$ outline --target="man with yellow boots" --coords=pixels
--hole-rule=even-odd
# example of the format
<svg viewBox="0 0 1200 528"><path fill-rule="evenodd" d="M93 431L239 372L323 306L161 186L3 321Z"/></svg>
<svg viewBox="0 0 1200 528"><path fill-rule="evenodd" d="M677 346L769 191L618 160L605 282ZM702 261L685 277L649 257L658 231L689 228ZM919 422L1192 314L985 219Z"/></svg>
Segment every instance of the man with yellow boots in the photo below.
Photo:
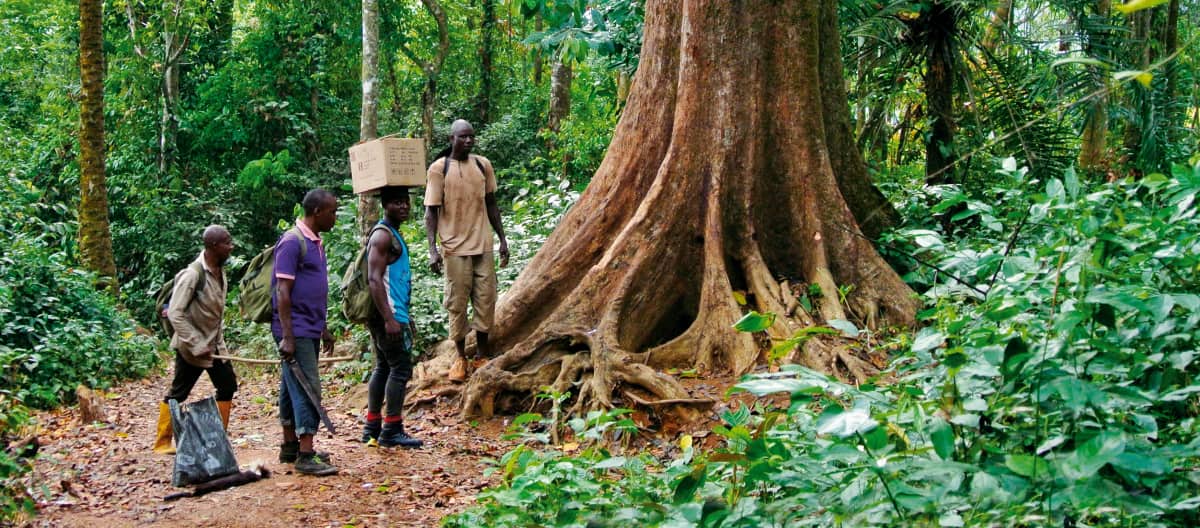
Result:
<svg viewBox="0 0 1200 528"><path fill-rule="evenodd" d="M175 352L174 375L169 392L160 404L156 438L153 448L155 452L166 454L176 453L172 443L173 432L168 402L174 400L179 403L184 402L202 373L207 372L216 390L216 401L223 425L227 428L237 382L231 362L212 358L214 354L224 354L226 349L223 337L223 316L227 291L227 283L223 267L234 249L232 237L223 226L213 225L205 229L203 235L204 248L197 259L176 274L169 304L162 308L173 330L170 346Z"/></svg>

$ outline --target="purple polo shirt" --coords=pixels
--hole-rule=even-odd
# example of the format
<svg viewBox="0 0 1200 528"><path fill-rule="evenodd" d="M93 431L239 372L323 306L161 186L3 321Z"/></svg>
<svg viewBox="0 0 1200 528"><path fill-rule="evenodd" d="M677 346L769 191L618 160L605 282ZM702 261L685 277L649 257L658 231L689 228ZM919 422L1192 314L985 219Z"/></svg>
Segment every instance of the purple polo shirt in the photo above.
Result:
<svg viewBox="0 0 1200 528"><path fill-rule="evenodd" d="M301 260L299 241L290 231L283 235L274 250L274 268L272 278L272 290L274 293L277 278L294 279L291 297L293 335L299 338L320 338L326 326L328 295L328 283L327 264L320 236L299 220L296 225L304 236L307 249ZM277 340L283 337L277 308L272 311L272 332ZM275 301L274 296L272 302L274 308Z"/></svg>

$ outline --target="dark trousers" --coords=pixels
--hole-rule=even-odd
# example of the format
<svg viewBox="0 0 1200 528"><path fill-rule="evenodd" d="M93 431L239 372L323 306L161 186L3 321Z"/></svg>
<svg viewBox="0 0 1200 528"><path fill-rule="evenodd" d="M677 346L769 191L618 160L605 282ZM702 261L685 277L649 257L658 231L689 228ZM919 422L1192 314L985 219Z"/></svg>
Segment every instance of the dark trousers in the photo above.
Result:
<svg viewBox="0 0 1200 528"><path fill-rule="evenodd" d="M182 403L187 399L202 373L207 372L209 377L215 388L217 401L231 401L237 388L237 381L231 362L224 360L213 360L213 367L205 368L195 366L185 361L180 353L176 351L174 366L174 374L169 392L162 402L173 400Z"/></svg>
<svg viewBox="0 0 1200 528"><path fill-rule="evenodd" d="M403 331L394 338L388 335L381 320L370 320L367 325L371 337L376 359L375 366L368 385L368 414L379 414L386 399L386 412L384 416L391 417L398 417L402 414L407 382L412 378L412 344L413 339L410 328L407 324L403 324Z"/></svg>

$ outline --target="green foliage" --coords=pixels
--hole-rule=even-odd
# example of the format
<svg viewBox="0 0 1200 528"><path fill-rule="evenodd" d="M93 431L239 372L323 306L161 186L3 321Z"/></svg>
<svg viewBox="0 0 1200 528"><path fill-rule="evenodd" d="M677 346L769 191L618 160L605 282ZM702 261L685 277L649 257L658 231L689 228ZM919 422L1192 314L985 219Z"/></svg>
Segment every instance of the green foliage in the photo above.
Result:
<svg viewBox="0 0 1200 528"><path fill-rule="evenodd" d="M998 525L1193 526L1197 521L1200 450L1196 348L1200 335L1200 303L1195 276L1200 267L1200 220L1194 198L1200 193L1200 166L1086 189L1069 171L1060 179L1037 180L1005 159L988 202L976 201L943 187L933 210L964 206L957 221L976 220L959 240L950 238L935 226L914 226L898 235L937 269L922 267L909 276L928 285L928 327L891 345L904 349L880 382L852 386L799 366L786 365L778 373L749 376L733 390L760 396L787 394L787 410L765 407L728 409L713 431L723 442L714 452L698 453L687 436L672 456L614 455L595 450L577 454L537 453L522 445L497 462L504 483L479 495L480 505L443 521L443 526L578 526L617 520L643 526L994 526ZM738 323L744 331L760 331L770 325L770 314L751 314ZM907 218L931 218L931 211L913 210ZM526 424L544 422L539 415L529 415Z"/></svg>
<svg viewBox="0 0 1200 528"><path fill-rule="evenodd" d="M133 323L111 297L94 289L94 276L71 266L61 248L60 238L75 236L74 228L65 225L43 223L38 215L41 192L27 182L6 179L0 192L9 197L0 216L0 247L6 247L5 256L0 261L0 345L5 347L6 362L0 378L0 391L7 391L28 405L45 408L73 399L73 389L81 383L94 387L107 387L110 381L144 374L155 361L152 339L135 335Z"/></svg>

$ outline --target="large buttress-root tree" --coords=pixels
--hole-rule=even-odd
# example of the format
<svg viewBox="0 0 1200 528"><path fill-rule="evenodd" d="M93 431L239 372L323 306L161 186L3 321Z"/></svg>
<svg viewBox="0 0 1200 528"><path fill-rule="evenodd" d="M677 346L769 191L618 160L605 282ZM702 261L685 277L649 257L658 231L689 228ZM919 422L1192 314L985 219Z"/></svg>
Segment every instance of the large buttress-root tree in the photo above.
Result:
<svg viewBox="0 0 1200 528"><path fill-rule="evenodd" d="M754 367L762 352L752 337L730 327L744 314L734 292L744 292L751 308L779 315L769 333L783 339L802 327L833 319L851 319L870 326L912 323L917 305L910 290L881 258L863 232L873 235L895 215L872 184L852 139L842 78L835 1L647 0L643 54L629 100L606 157L586 191L500 302L491 343L504 353L475 372L463 389L463 413L488 415L546 386L577 393L577 410L623 404L689 400L686 390L662 370L673 367L742 373ZM869 365L843 348L811 341L793 359L818 369L851 378L869 374ZM787 284L817 284L822 294L811 314L798 307ZM839 303L839 287L849 295Z"/></svg>

